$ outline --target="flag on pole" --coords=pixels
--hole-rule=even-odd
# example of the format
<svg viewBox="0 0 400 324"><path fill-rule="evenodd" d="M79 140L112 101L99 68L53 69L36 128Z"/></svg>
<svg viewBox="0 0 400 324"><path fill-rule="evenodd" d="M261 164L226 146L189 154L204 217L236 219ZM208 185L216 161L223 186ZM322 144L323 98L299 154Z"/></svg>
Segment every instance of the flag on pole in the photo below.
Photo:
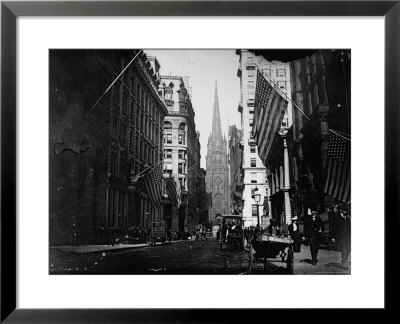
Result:
<svg viewBox="0 0 400 324"><path fill-rule="evenodd" d="M350 202L351 185L351 163L350 141L329 131L329 140L327 156L327 160L325 174L325 181L324 192L342 202Z"/></svg>
<svg viewBox="0 0 400 324"><path fill-rule="evenodd" d="M260 158L265 161L270 151L276 131L279 131L288 103L281 95L268 81L262 73L257 69L256 93L253 130L254 138L257 144Z"/></svg>
<svg viewBox="0 0 400 324"><path fill-rule="evenodd" d="M154 208L156 209L160 208L161 204L162 192L162 170L161 163L157 163L159 164L155 167L144 176L143 179L144 186L146 190L150 200Z"/></svg>
<svg viewBox="0 0 400 324"><path fill-rule="evenodd" d="M168 194L173 204L174 204L177 208L179 204L178 197L177 188L176 183L174 179L169 179L166 181L166 185L168 192Z"/></svg>
<svg viewBox="0 0 400 324"><path fill-rule="evenodd" d="M177 197L178 204L177 205L177 210L181 205L182 201L181 200L181 187L179 181L179 179L176 183Z"/></svg>

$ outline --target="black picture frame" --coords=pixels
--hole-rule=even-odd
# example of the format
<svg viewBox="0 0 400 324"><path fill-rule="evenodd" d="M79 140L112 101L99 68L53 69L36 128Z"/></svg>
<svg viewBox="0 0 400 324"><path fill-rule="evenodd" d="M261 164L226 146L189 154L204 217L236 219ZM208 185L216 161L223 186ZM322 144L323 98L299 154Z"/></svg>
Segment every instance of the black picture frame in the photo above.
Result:
<svg viewBox="0 0 400 324"><path fill-rule="evenodd" d="M395 302L390 296L396 287L393 283L398 282L396 275L390 273L387 261L390 257L398 255L396 247L398 243L391 244L392 237L398 237L399 227L399 161L400 149L399 140L400 118L399 113L400 59L400 1L260 1L100 1L1 1L1 8L1 321L8 323L71 323L150 322L173 322L188 323L226 321L237 316L239 310L232 311L222 310L205 313L199 310L160 310L100 309L16 309L16 212L17 208L16 193L17 188L16 175L17 112L16 107L16 19L20 16L385 16L385 264L385 309L391 309ZM262 310L253 310L252 316L265 316Z"/></svg>

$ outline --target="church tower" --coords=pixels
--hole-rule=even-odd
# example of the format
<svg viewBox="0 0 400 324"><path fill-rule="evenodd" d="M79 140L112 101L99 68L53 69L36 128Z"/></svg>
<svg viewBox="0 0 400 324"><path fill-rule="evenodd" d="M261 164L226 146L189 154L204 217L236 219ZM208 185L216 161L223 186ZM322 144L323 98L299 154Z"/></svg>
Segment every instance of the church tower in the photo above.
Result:
<svg viewBox="0 0 400 324"><path fill-rule="evenodd" d="M209 210L209 221L214 224L218 223L221 216L225 214L230 214L229 205L229 173L227 147L227 142L226 137L222 135L220 113L218 96L217 81L215 84L215 93L213 115L212 131L208 139L206 162L206 191L211 194L212 200L211 208Z"/></svg>

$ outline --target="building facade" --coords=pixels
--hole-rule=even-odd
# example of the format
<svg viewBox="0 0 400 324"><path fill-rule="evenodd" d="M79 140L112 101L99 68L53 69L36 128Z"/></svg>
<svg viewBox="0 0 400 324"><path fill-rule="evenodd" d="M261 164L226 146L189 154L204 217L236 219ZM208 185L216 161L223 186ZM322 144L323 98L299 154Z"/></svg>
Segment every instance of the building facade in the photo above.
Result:
<svg viewBox="0 0 400 324"><path fill-rule="evenodd" d="M198 222L199 208L200 204L198 200L202 198L201 180L204 176L200 168L200 134L196 130L195 119L195 113L192 105L189 91L188 78L184 78L180 76L161 76L161 80L158 91L168 110L168 114L165 119L164 126L164 178L168 178L172 177L176 182L178 190L181 194L181 204L177 211L175 206L166 206L167 209L166 216L172 230L179 232L188 232L194 229Z"/></svg>
<svg viewBox="0 0 400 324"><path fill-rule="evenodd" d="M230 208L229 172L229 168L228 161L229 157L227 151L227 143L226 138L222 136L220 114L217 83L215 85L215 92L212 131L208 140L207 150L206 165L207 174L206 179L206 190L210 194L212 202L211 207L209 210L209 221L212 225L220 222L222 215L231 213Z"/></svg>
<svg viewBox="0 0 400 324"><path fill-rule="evenodd" d="M285 98L289 101L287 113L279 130L276 134L268 157L264 162L267 168L267 177L270 190L271 216L283 225L291 223L292 216L296 216L306 226L311 210L317 211L321 218L332 227L329 218L332 214L333 206L347 201L341 201L329 195L326 186L329 139L331 130L350 146L351 123L350 84L350 50L312 50L298 51L291 53L284 51L272 53L266 51L258 50L261 56L288 59L289 63L285 63L287 73L292 77L286 81L288 85L284 90L279 85L279 79L271 79ZM347 172L331 181L330 186L336 189L332 192L339 197L350 197L350 170L350 166Z"/></svg>
<svg viewBox="0 0 400 324"><path fill-rule="evenodd" d="M242 166L243 160L243 150L242 135L242 131L234 125L229 127L229 133L228 137L229 141L229 155L230 177L230 193L231 209L232 213L242 215L243 202L242 198L243 182L243 170Z"/></svg>
<svg viewBox="0 0 400 324"><path fill-rule="evenodd" d="M296 104L310 119L305 118L298 110L294 110L294 120L293 125L288 134L290 165L291 198L293 202L293 211L301 219L306 219L309 209L318 210L325 221L329 221L328 210L333 204L343 203L324 193L325 175L325 170L327 159L330 129L337 131L350 137L351 131L351 85L350 79L351 63L350 50L342 50L319 50L303 58L291 62L291 66L293 78L293 99Z"/></svg>
<svg viewBox="0 0 400 324"><path fill-rule="evenodd" d="M244 175L243 200L243 215L245 226L256 226L259 222L261 227L266 227L269 223L271 216L271 202L269 199L275 192L271 193L266 176L273 176L275 170L268 170L265 165L265 161L261 161L258 154L258 149L253 134L254 113L257 70L258 68L268 80L272 80L280 90L289 95L291 94L290 69L290 64L274 61L270 62L261 55L257 55L252 51L242 49L235 52L239 57L239 66L237 75L240 79L241 99L238 110L241 114L241 127L243 131L243 171ZM290 103L282 124L283 128L288 128L292 121L292 108ZM260 196L260 202L256 203L253 196L256 191Z"/></svg>
<svg viewBox="0 0 400 324"><path fill-rule="evenodd" d="M113 228L116 232L135 227L146 229L149 221L163 219L162 210L153 208L140 181L134 183L130 180L136 175L150 166L157 164L162 157L163 124L167 109L157 93L159 80L145 53L132 50L51 50L50 55L50 114L49 147L50 177L50 245L69 244L72 239L83 244L97 243L100 228ZM137 54L136 58L105 94L105 90Z"/></svg>

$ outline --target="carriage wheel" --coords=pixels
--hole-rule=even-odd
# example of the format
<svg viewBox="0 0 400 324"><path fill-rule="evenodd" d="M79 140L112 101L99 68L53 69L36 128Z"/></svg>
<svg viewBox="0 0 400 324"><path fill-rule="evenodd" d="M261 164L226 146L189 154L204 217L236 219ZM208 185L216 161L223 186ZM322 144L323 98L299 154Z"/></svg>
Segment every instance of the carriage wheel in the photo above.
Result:
<svg viewBox="0 0 400 324"><path fill-rule="evenodd" d="M252 265L253 261L253 250L252 245L250 242L249 251L249 265L248 274L251 274Z"/></svg>
<svg viewBox="0 0 400 324"><path fill-rule="evenodd" d="M294 262L294 256L293 247L291 244L288 249L287 261L286 259L288 273L293 274Z"/></svg>

